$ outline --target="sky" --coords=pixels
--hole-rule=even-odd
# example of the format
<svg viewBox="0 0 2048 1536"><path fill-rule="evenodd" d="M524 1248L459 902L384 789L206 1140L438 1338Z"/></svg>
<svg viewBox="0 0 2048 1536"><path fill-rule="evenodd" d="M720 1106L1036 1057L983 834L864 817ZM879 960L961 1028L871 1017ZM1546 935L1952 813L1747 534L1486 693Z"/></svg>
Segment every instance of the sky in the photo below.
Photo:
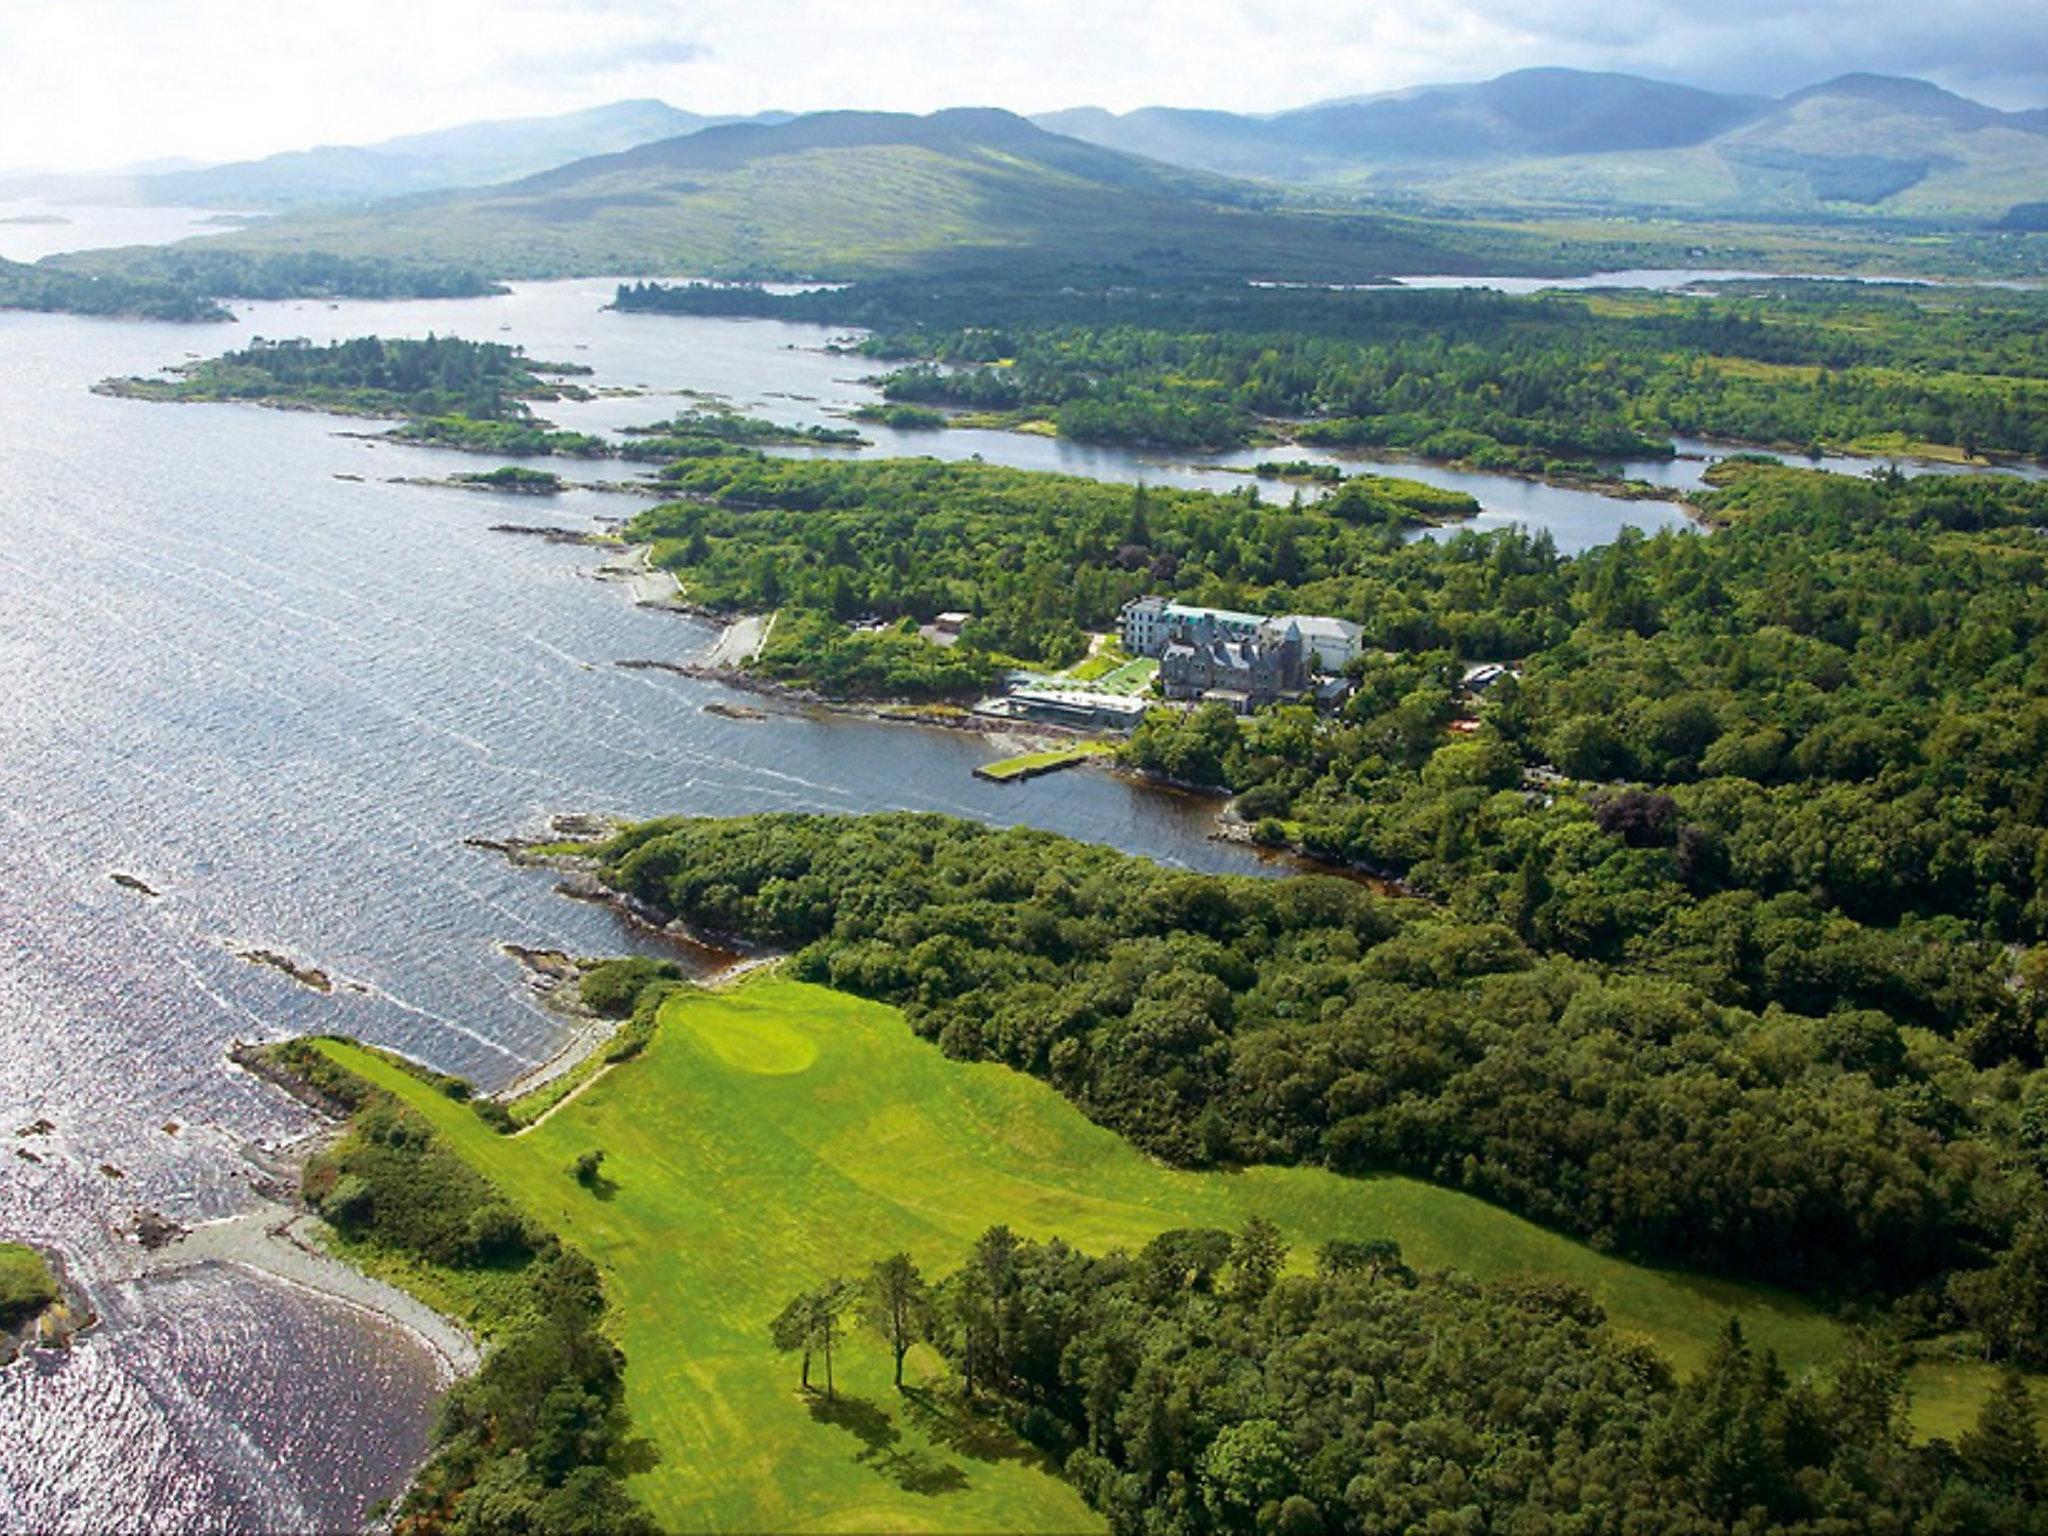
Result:
<svg viewBox="0 0 2048 1536"><path fill-rule="evenodd" d="M1919 75L2003 107L2048 106L2048 5L2035 0L1225 0L0 0L0 168L87 169L181 157L220 162L322 143L360 143L477 119L549 114L644 95L704 114L853 107L915 111L988 104L1028 112L1092 103L1121 111L1150 103L1264 112L1342 95L1487 76L1535 64L1625 70L1725 89L1779 92L1852 70Z"/></svg>

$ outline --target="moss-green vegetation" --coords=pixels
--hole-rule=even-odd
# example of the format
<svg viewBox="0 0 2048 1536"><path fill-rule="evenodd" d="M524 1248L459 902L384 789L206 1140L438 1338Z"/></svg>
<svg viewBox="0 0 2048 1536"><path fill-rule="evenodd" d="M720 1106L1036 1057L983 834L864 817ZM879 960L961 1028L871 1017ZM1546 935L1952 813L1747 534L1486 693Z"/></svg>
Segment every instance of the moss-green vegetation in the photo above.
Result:
<svg viewBox="0 0 2048 1536"><path fill-rule="evenodd" d="M232 318L231 312L208 295L183 287L138 276L94 277L50 267L0 260L0 308L95 315L113 315L177 321L224 321Z"/></svg>
<svg viewBox="0 0 2048 1536"><path fill-rule="evenodd" d="M612 456L614 448L606 439L590 434L557 430L534 420L489 420L454 414L406 421L387 435L393 440L494 456L602 458Z"/></svg>
<svg viewBox="0 0 2048 1536"><path fill-rule="evenodd" d="M459 474L455 478L459 483L521 494L554 495L562 491L566 486L559 476L551 472L534 470L520 466L504 466L494 471Z"/></svg>
<svg viewBox="0 0 2048 1536"><path fill-rule="evenodd" d="M0 1242L0 1330L14 1328L56 1302L60 1289L47 1261L34 1249L19 1244Z"/></svg>
<svg viewBox="0 0 2048 1536"><path fill-rule="evenodd" d="M637 1061L603 1076L541 1127L509 1139L387 1060L342 1044L321 1043L329 1059L402 1101L534 1224L551 1227L603 1273L634 1432L650 1439L660 1458L628 1484L666 1529L1080 1530L1093 1522L1074 1494L1031 1454L960 1413L922 1349L911 1354L911 1395L894 1395L889 1354L877 1341L850 1347L837 1368L845 1407L834 1413L796 1391L795 1370L769 1348L768 1323L793 1292L901 1248L933 1274L960 1264L979 1231L999 1219L1031 1239L1062 1234L1094 1251L1135 1247L1174 1227L1238 1227L1263 1212L1302 1253L1331 1238L1394 1237L1417 1268L1451 1265L1479 1275L1539 1274L1585 1286L1620 1327L1651 1336L1689 1371L1703 1363L1730 1312L1796 1370L1831 1358L1844 1346L1841 1330L1805 1306L1774 1293L1627 1266L1456 1193L1401 1179L1349 1179L1315 1170L1256 1168L1229 1175L1168 1170L1084 1119L1044 1087L1000 1067L953 1062L914 1037L894 1009L779 978L757 978L729 992L678 991L665 999L658 1036ZM586 1190L570 1171L578 1156L602 1151L601 1186ZM1961 1384L1966 1396L1982 1394L1982 1375Z"/></svg>
<svg viewBox="0 0 2048 1536"><path fill-rule="evenodd" d="M967 698L988 691L999 670L998 661L985 651L965 645L942 647L922 639L909 618L880 628L852 629L829 613L793 607L781 610L762 650L749 665L749 670L766 679L816 690L833 698L929 701Z"/></svg>
<svg viewBox="0 0 2048 1536"><path fill-rule="evenodd" d="M164 247L137 247L69 253L30 265L0 260L0 309L23 309L181 321L228 321L234 316L220 301L229 297L256 299L308 296L339 298L413 298L471 296L504 291L472 270L426 266L409 260L345 258L322 254L266 255L227 251L210 242Z"/></svg>
<svg viewBox="0 0 2048 1536"><path fill-rule="evenodd" d="M622 428L626 437L650 440L656 444L678 443L688 445L702 442L755 447L782 445L860 447L868 442L856 429L821 426L795 427L756 417L748 417L727 409L697 409L681 412L666 421ZM666 452L663 457L685 456L679 452Z"/></svg>
<svg viewBox="0 0 2048 1536"><path fill-rule="evenodd" d="M854 413L855 419L889 427L901 431L932 431L945 429L949 424L949 417L942 411L904 403L862 405Z"/></svg>
<svg viewBox="0 0 2048 1536"><path fill-rule="evenodd" d="M1389 1239L1337 1239L1316 1250L1314 1274L1287 1274L1287 1235L1257 1216L1236 1230L1175 1229L1135 1253L1095 1258L1063 1242L1029 1243L1000 1225L984 1233L959 1269L922 1293L907 1255L872 1270L869 1290L927 1300L934 1335L963 1372L1050 1452L1121 1536L1438 1530L1449 1507L1473 1530L1816 1531L2037 1532L2048 1528L2048 1512L2038 1502L2043 1451L2032 1394L2016 1375L2003 1378L1955 1446L1914 1447L1906 1434L1897 1357L1864 1338L1828 1369L1795 1378L1732 1319L1701 1368L1680 1384L1642 1337L1617 1330L1586 1290L1552 1276L1519 1276L1478 1284L1457 1273L1416 1274ZM839 1293L828 1285L802 1304L815 1343L819 1316Z"/></svg>

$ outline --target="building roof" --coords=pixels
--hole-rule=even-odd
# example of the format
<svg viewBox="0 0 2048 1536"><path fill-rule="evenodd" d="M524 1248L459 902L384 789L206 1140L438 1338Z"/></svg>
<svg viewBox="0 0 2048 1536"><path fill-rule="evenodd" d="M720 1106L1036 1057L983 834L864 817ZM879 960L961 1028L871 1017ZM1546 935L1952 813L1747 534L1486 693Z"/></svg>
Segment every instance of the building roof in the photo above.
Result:
<svg viewBox="0 0 2048 1536"><path fill-rule="evenodd" d="M1294 614L1274 618L1273 624L1296 627L1305 639L1319 635L1340 637L1355 644L1362 638L1364 631L1362 626L1354 622L1330 616Z"/></svg>
<svg viewBox="0 0 2048 1536"><path fill-rule="evenodd" d="M1238 611L1193 606L1169 602L1166 609L1168 616L1185 619L1207 618L1221 624L1226 624L1255 627L1265 624L1265 616Z"/></svg>
<svg viewBox="0 0 2048 1536"><path fill-rule="evenodd" d="M1156 705L1153 700L1140 696L1128 696L1087 691L1036 687L1020 687L1012 690L1008 697L1024 704L1041 704L1067 708L1094 710L1099 713L1140 717Z"/></svg>

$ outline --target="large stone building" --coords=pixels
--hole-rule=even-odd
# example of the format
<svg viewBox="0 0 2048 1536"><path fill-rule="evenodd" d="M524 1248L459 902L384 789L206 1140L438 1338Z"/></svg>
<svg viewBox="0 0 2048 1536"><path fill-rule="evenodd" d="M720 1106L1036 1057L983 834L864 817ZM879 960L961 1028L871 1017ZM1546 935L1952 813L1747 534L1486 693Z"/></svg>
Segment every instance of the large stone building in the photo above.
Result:
<svg viewBox="0 0 2048 1536"><path fill-rule="evenodd" d="M1228 610L1193 607L1155 596L1135 599L1120 611L1120 634L1126 652L1160 659L1160 686L1169 699L1218 698L1242 710L1255 709L1279 699L1314 690L1317 677L1341 672L1362 650L1363 629L1353 622L1325 616L1291 615L1274 618Z"/></svg>
<svg viewBox="0 0 2048 1536"><path fill-rule="evenodd" d="M1299 628L1290 624L1278 630L1264 623L1256 633L1241 637L1203 616L1180 623L1160 654L1159 684L1168 699L1224 702L1242 714L1304 691L1310 680Z"/></svg>

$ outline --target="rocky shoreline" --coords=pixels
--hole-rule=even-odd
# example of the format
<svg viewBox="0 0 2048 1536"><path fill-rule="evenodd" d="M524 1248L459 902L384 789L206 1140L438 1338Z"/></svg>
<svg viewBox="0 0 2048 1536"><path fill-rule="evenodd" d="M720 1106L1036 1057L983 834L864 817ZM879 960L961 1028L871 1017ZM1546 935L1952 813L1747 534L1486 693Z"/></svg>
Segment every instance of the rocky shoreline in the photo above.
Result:
<svg viewBox="0 0 2048 1536"><path fill-rule="evenodd" d="M295 1099L327 1122L326 1127L285 1146L245 1145L241 1152L251 1166L248 1181L255 1207L233 1216L187 1228L146 1211L138 1213L131 1232L139 1255L120 1280L140 1283L210 1265L226 1265L334 1301L400 1330L433 1357L444 1386L474 1371L482 1360L479 1343L461 1324L405 1291L369 1274L327 1250L318 1220L300 1198L300 1176L307 1158L337 1135L352 1109L277 1064L258 1046L236 1041L227 1054L232 1065Z"/></svg>

